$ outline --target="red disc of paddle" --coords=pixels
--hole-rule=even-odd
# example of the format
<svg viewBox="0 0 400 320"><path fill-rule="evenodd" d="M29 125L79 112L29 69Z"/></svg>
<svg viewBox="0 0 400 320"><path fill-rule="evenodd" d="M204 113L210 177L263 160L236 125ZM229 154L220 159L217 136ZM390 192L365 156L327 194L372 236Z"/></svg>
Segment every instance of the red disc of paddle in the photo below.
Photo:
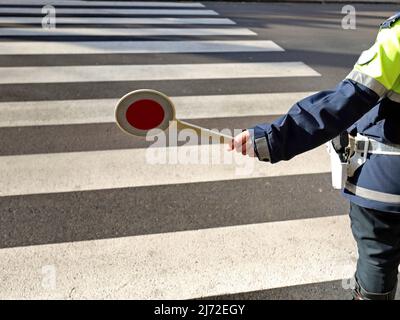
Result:
<svg viewBox="0 0 400 320"><path fill-rule="evenodd" d="M143 130L150 130L156 128L163 122L165 115L164 109L160 104L153 100L143 99L135 102L129 106L126 112L126 118L129 124L138 129Z"/></svg>
<svg viewBox="0 0 400 320"><path fill-rule="evenodd" d="M169 122L175 119L175 110L172 103L168 97L161 93L153 90L145 89L134 91L126 95L118 102L116 110L116 120L119 126L126 132L134 135L141 136L147 135L150 130L155 129L165 130L169 126Z"/></svg>

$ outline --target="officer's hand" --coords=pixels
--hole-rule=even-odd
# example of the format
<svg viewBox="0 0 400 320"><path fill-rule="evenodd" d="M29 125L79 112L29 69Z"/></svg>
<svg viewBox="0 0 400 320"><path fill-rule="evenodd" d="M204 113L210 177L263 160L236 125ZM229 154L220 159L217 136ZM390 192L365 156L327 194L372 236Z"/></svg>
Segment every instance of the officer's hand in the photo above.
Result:
<svg viewBox="0 0 400 320"><path fill-rule="evenodd" d="M250 133L246 130L236 136L229 145L227 150L231 151L236 150L236 152L241 153L244 155L248 155L252 157L256 156L255 155L253 146L251 140Z"/></svg>

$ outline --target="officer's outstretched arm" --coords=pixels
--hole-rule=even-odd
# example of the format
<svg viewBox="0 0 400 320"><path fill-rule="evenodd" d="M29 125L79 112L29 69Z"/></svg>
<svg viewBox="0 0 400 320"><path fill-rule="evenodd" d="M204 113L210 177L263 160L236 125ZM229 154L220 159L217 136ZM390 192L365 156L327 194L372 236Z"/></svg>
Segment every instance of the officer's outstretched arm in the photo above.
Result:
<svg viewBox="0 0 400 320"><path fill-rule="evenodd" d="M379 100L390 93L396 82L400 80L400 23L396 23L395 27L382 28L379 33L376 42L371 49L363 52L351 73L332 90L323 91L306 98L293 105L289 112L272 123L268 124L260 124L250 129L235 140L236 150L241 142L245 140L244 135L252 139L255 153L260 160L274 163L283 160L288 160L297 155L314 148L330 140L349 127L376 105Z"/></svg>

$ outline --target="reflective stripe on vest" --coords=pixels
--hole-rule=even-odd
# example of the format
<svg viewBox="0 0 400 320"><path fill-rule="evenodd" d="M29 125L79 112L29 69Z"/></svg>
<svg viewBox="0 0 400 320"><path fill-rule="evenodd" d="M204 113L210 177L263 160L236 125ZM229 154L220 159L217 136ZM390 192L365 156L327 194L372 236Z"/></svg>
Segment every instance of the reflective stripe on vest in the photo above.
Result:
<svg viewBox="0 0 400 320"><path fill-rule="evenodd" d="M386 88L386 94L391 90L398 92L397 85L400 73L400 23L398 22L393 24L390 28L384 28L379 31L377 38L375 42L370 49L364 51L360 56L353 70L357 71L373 79ZM370 80L361 75L357 75L357 79L354 80L363 84L375 91L382 98L382 92L379 88L377 92L375 89L376 85L372 83L372 87L369 86Z"/></svg>
<svg viewBox="0 0 400 320"><path fill-rule="evenodd" d="M352 70L346 78L354 81L361 84L375 92L379 97L383 97L387 92L388 91L384 85L383 85L378 81L372 77L365 74L361 72L356 70Z"/></svg>
<svg viewBox="0 0 400 320"><path fill-rule="evenodd" d="M368 189L354 185L349 182L346 182L345 187L345 189L349 191L353 194L369 200L373 200L375 201L393 204L397 204L396 205L400 204L400 195L398 195L387 193L380 192Z"/></svg>
<svg viewBox="0 0 400 320"><path fill-rule="evenodd" d="M391 91L387 96L387 98L395 102L400 103L400 94L393 91Z"/></svg>

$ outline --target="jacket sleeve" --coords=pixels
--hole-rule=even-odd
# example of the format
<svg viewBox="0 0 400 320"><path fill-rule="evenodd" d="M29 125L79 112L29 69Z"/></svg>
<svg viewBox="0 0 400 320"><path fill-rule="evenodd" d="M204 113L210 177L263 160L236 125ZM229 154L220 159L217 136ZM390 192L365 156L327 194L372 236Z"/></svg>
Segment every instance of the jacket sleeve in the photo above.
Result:
<svg viewBox="0 0 400 320"><path fill-rule="evenodd" d="M390 92L398 80L400 71L400 42L399 35L400 24L398 23L394 28L381 30L374 45L370 49L363 52L349 75L333 89L317 93L298 102L290 109L288 113L269 124L260 124L248 129L251 135L255 152L261 161L269 161L273 163L290 159L297 155L312 149L330 140L352 125L377 104L379 100Z"/></svg>
<svg viewBox="0 0 400 320"><path fill-rule="evenodd" d="M366 113L376 104L380 97L372 90L352 80L346 79L339 84L335 89L317 93L298 102L291 108L287 114L279 118L271 124L259 124L252 128L248 129L252 137L255 152L260 160L275 163L282 160L288 160L297 155L312 149L330 140L349 127Z"/></svg>

